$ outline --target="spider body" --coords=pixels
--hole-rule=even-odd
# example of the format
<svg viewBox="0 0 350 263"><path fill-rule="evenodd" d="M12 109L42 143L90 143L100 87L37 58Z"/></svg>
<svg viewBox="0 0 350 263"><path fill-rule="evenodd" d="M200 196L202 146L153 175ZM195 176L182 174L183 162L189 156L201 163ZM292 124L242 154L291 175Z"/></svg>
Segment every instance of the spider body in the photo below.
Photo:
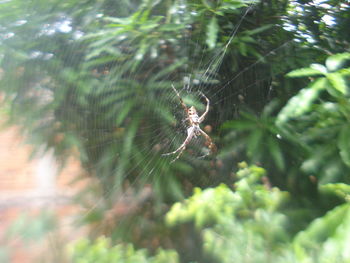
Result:
<svg viewBox="0 0 350 263"><path fill-rule="evenodd" d="M194 125L199 125L200 121L199 123L199 117L196 110L194 106L191 106L188 110L187 112L189 121L191 126Z"/></svg>
<svg viewBox="0 0 350 263"><path fill-rule="evenodd" d="M205 112L200 116L198 115L197 111L193 105L189 108L185 105L180 95L173 85L172 86L172 87L175 92L176 93L187 116L186 120L189 122L189 127L187 130L187 137L180 147L176 150L172 152L164 154L163 153L164 156L178 153L177 157L171 162L173 162L177 160L182 154L186 148L187 145L189 144L193 137L196 137L201 135L205 137L206 141L206 145L212 153L215 148L215 146L212 141L210 137L201 129L199 125L204 121L205 117L209 111L209 106L210 102L208 98L203 94L201 93L202 96L206 99L207 103Z"/></svg>

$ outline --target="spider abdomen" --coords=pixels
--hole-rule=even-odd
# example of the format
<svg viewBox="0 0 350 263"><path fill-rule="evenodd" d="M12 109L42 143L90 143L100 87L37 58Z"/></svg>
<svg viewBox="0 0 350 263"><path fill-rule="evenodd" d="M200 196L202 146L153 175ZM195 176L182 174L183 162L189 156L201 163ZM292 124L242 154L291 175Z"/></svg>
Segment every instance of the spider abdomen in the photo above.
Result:
<svg viewBox="0 0 350 263"><path fill-rule="evenodd" d="M194 114L189 114L189 118L192 124L198 125L200 123L198 114L196 113L192 113Z"/></svg>

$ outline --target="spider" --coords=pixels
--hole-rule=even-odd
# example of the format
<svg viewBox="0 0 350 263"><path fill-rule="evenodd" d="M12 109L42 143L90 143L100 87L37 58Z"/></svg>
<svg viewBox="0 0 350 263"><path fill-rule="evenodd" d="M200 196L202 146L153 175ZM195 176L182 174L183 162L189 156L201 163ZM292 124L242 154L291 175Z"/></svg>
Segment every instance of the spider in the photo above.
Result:
<svg viewBox="0 0 350 263"><path fill-rule="evenodd" d="M172 159L171 163L176 161L182 155L185 150L187 145L189 144L193 137L195 137L195 138L200 135L204 136L206 141L205 145L209 148L210 152L214 152L215 146L210 137L200 128L199 124L203 122L205 118L205 117L209 111L209 106L210 102L208 98L202 93L200 93L205 99L207 102L206 109L204 113L199 117L197 111L193 105L189 108L187 108L187 107L180 96L179 92L177 91L173 85L172 84L172 88L177 95L184 110L187 116L186 120L189 122L189 127L187 130L187 137L184 142L183 142L179 148L172 152L161 154L164 156L170 155L178 153L177 157L173 160Z"/></svg>

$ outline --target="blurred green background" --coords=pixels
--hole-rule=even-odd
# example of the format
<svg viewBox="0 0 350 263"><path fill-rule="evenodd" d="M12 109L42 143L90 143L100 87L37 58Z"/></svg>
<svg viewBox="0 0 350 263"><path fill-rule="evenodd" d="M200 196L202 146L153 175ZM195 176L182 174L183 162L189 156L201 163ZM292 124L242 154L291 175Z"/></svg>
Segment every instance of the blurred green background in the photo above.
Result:
<svg viewBox="0 0 350 263"><path fill-rule="evenodd" d="M10 0L0 2L0 88L8 125L20 125L25 136L34 146L33 152L52 151L62 168L71 155L78 157L87 174L98 182L99 189L88 187L75 198L82 205L87 195L97 200L79 218L80 225L91 226L90 234L62 247L62 257L54 262L350 262L350 132L350 29L350 4L345 1L209 0L108 0L32 1ZM160 154L177 149L186 137L181 106L171 87L172 83L180 90L185 102L203 112L204 104L198 92L202 92L210 99L211 109L202 127L213 139L218 149L216 154L198 158L202 146L198 143L174 163ZM112 210L118 200L128 207L121 211Z"/></svg>

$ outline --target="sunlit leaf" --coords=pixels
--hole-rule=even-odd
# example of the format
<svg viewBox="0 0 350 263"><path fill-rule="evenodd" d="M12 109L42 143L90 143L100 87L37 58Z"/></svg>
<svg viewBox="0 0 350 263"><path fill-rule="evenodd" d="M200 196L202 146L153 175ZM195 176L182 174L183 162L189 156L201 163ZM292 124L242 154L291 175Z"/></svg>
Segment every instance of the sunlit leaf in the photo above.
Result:
<svg viewBox="0 0 350 263"><path fill-rule="evenodd" d="M118 24L122 24L124 25L128 24L132 22L132 18L130 17L124 18L114 17L104 16L102 19L103 21L110 22Z"/></svg>
<svg viewBox="0 0 350 263"><path fill-rule="evenodd" d="M323 65L316 63L314 63L310 65L310 68L317 70L323 73L323 74L327 74L328 73L327 68Z"/></svg>
<svg viewBox="0 0 350 263"><path fill-rule="evenodd" d="M350 53L340 53L342 54L338 54L328 57L325 64L326 64L327 69L330 71L335 71L339 69L343 66L346 61L350 59Z"/></svg>
<svg viewBox="0 0 350 263"><path fill-rule="evenodd" d="M343 94L347 94L348 92L348 88L345 80L341 74L336 72L335 73L331 73L327 74L327 78L330 82L334 88Z"/></svg>
<svg viewBox="0 0 350 263"><path fill-rule="evenodd" d="M153 19L146 22L143 22L139 27L141 31L145 31L148 32L154 29L159 26L160 23L159 22L165 17L161 16L154 16L151 18Z"/></svg>
<svg viewBox="0 0 350 263"><path fill-rule="evenodd" d="M341 183L332 183L328 184L320 185L320 190L323 192L329 193L333 193L344 199L349 200L346 198L350 197L350 186L349 184Z"/></svg>
<svg viewBox="0 0 350 263"><path fill-rule="evenodd" d="M302 115L311 110L312 105L314 101L319 97L320 92L326 88L326 78L320 78L313 82L307 87L299 91L299 93L290 99L287 104L280 112L277 117L276 124L280 125L286 122L290 119L298 117Z"/></svg>
<svg viewBox="0 0 350 263"><path fill-rule="evenodd" d="M239 8L246 6L255 2L257 1L236 1L226 0L220 5L219 10L225 10L225 11L229 10L234 12L235 11L239 10Z"/></svg>
<svg viewBox="0 0 350 263"><path fill-rule="evenodd" d="M143 59L145 55L149 48L149 46L146 40L145 39L141 42L140 46L135 55L135 60L139 61Z"/></svg>
<svg viewBox="0 0 350 263"><path fill-rule="evenodd" d="M330 211L324 216L313 221L308 228L297 235L293 242L294 247L298 260L304 262L303 260L308 258L308 254L318 253L320 259L329 256L332 258L338 257L340 259L350 259L350 255L346 252L348 248L347 243L350 237L348 230L350 225L350 204L347 203L337 207ZM321 262L328 262L326 259ZM339 261L343 263L348 261ZM337 246L334 242L339 244Z"/></svg>
<svg viewBox="0 0 350 263"><path fill-rule="evenodd" d="M321 71L313 68L300 68L302 69L297 69L290 72L285 76L292 77L302 77L315 76L319 76L325 74Z"/></svg>
<svg viewBox="0 0 350 263"><path fill-rule="evenodd" d="M67 247L66 246L69 258L69 262L76 263L89 262L104 263L102 262L115 263L178 263L179 261L179 257L177 252L173 250L158 249L151 257L146 249L135 249L133 245L129 243L121 244L113 246L110 239L103 236L93 241L83 238L81 238L73 243L69 243Z"/></svg>
<svg viewBox="0 0 350 263"><path fill-rule="evenodd" d="M212 17L209 23L208 23L206 35L207 36L206 40L207 46L208 44L209 49L213 49L216 45L218 35L219 27L218 22L216 16Z"/></svg>

